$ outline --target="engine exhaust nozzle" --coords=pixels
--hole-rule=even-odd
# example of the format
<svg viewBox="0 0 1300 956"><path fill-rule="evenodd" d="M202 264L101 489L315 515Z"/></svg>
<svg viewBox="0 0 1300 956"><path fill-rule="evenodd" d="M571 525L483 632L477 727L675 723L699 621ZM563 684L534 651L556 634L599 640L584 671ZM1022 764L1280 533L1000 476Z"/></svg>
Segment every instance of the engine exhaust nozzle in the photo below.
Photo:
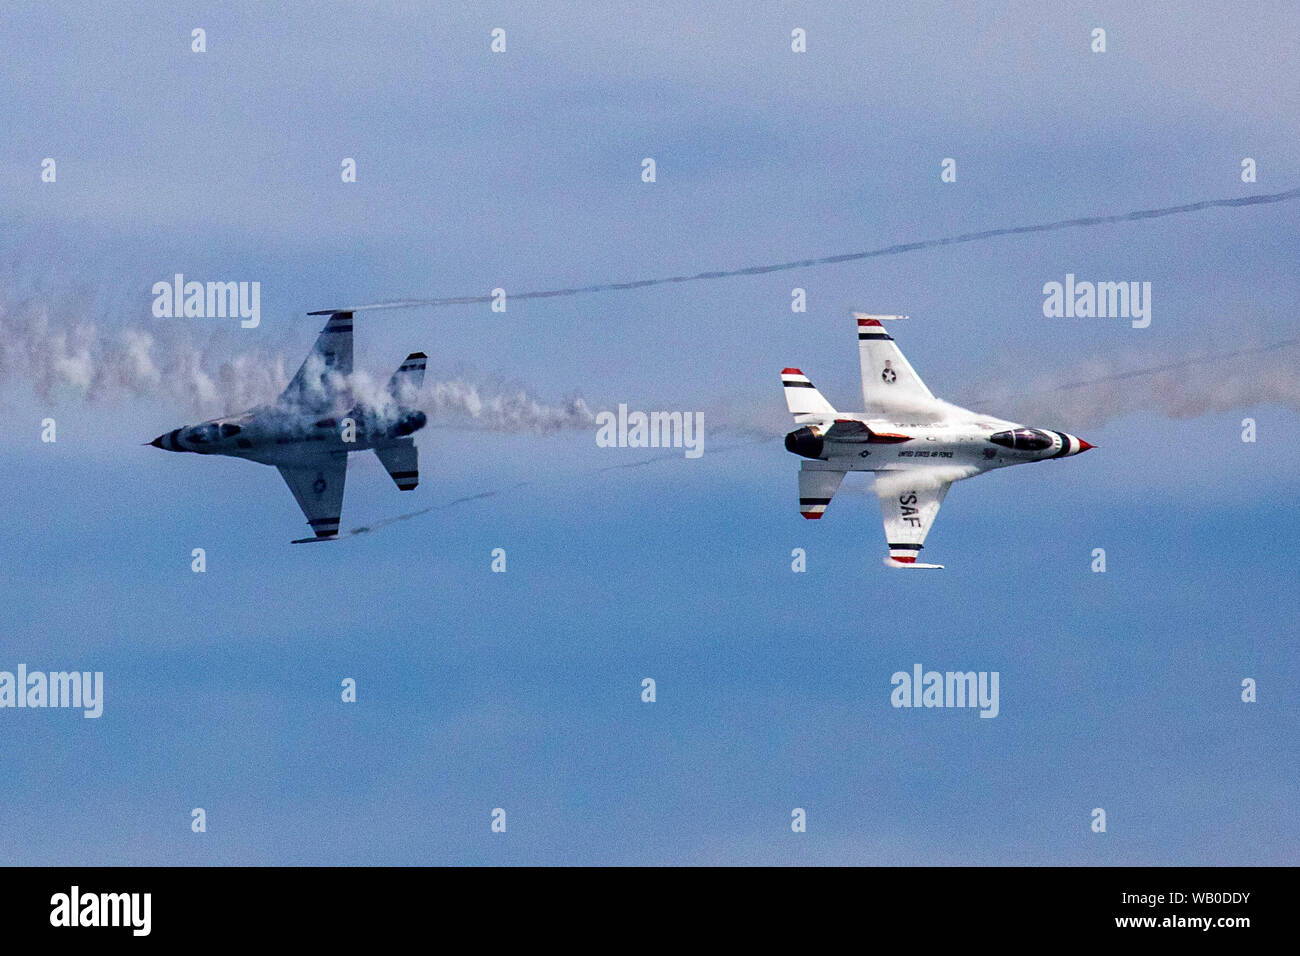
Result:
<svg viewBox="0 0 1300 956"><path fill-rule="evenodd" d="M824 440L815 430L808 426L804 426L788 433L785 439L785 448L790 452L806 458L817 460L821 458L824 447Z"/></svg>

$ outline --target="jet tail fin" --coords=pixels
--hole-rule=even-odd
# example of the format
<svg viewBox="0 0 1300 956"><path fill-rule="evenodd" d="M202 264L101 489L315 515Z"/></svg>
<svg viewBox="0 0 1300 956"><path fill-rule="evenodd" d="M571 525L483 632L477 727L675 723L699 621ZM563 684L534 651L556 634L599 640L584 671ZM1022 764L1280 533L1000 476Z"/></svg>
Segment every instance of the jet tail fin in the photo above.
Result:
<svg viewBox="0 0 1300 956"><path fill-rule="evenodd" d="M798 478L799 502L799 511L805 519L817 520L821 518L841 484L846 472L822 467L822 462L801 462L801 468Z"/></svg>
<svg viewBox="0 0 1300 956"><path fill-rule="evenodd" d="M347 379L352 374L353 356L353 314L349 312L333 312L319 335L311 351L279 399L281 404L304 410L324 411L336 400L338 391L347 389Z"/></svg>

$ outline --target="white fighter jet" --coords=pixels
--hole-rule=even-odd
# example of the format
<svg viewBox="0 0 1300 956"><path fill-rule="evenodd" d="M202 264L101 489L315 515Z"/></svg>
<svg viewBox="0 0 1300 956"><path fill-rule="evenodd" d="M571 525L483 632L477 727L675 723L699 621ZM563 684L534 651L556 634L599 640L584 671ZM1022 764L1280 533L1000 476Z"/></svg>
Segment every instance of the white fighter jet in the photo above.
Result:
<svg viewBox="0 0 1300 956"><path fill-rule="evenodd" d="M804 458L799 475L799 510L806 519L820 519L848 471L876 472L875 490L880 500L889 555L883 560L890 567L938 569L943 565L917 563L919 552L952 483L996 468L1075 455L1095 446L1065 432L1028 427L973 412L936 399L908 362L882 323L907 316L856 314L865 411L856 413L837 412L798 368L784 368L782 378L787 404L799 427L785 436L785 449Z"/></svg>
<svg viewBox="0 0 1300 956"><path fill-rule="evenodd" d="M328 310L309 314L330 316L298 373L275 402L238 414L171 431L147 444L166 450L235 457L277 466L316 535L292 543L334 539L338 534L349 452L373 450L400 490L409 491L418 485L418 451L411 436L426 425L426 414L412 407L423 380L428 357L422 351L408 355L385 388L372 395L358 396L353 371L353 312Z"/></svg>

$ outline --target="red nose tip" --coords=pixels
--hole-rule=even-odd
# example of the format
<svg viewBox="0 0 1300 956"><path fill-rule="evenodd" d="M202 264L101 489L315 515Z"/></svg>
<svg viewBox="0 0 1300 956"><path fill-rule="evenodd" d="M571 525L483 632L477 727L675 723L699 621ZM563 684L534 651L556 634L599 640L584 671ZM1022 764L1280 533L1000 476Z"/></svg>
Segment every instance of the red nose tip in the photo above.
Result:
<svg viewBox="0 0 1300 956"><path fill-rule="evenodd" d="M1095 447L1095 446L1088 442L1080 438L1076 439L1079 443L1080 449L1079 448L1080 453L1091 449Z"/></svg>

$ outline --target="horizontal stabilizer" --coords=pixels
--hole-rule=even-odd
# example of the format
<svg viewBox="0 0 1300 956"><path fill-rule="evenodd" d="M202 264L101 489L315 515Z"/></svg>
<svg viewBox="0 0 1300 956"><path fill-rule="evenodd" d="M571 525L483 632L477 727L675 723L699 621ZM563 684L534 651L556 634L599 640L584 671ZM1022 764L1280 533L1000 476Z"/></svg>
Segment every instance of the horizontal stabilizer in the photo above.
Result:
<svg viewBox="0 0 1300 956"><path fill-rule="evenodd" d="M394 444L376 448L375 453L396 484L400 491L414 490L419 484L418 451L413 439L408 438Z"/></svg>
<svg viewBox="0 0 1300 956"><path fill-rule="evenodd" d="M810 416L807 420L815 420L829 418L835 416L835 410L798 368L784 368L781 374L782 382L789 411L801 423L806 420L801 416Z"/></svg>
<svg viewBox="0 0 1300 956"><path fill-rule="evenodd" d="M802 467L798 477L799 489L799 509L802 516L806 519L816 520L821 518L833 497L841 485L845 472L813 467Z"/></svg>
<svg viewBox="0 0 1300 956"><path fill-rule="evenodd" d="M387 384L389 393L403 408L415 402L423 382L428 357L423 351L409 354Z"/></svg>

